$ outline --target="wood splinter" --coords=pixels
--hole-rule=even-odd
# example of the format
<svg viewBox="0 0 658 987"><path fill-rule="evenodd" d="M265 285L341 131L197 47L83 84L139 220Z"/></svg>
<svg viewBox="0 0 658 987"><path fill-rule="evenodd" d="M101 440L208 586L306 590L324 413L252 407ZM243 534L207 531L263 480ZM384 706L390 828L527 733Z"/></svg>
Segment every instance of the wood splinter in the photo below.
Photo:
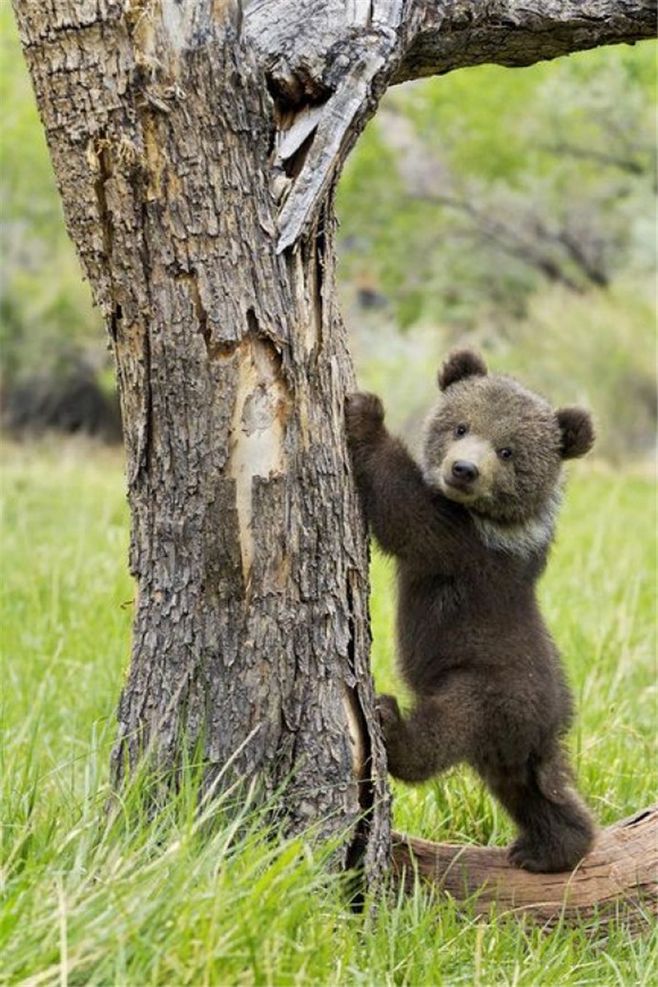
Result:
<svg viewBox="0 0 658 987"><path fill-rule="evenodd" d="M531 873L512 866L507 859L507 851L501 848L440 844L398 833L393 833L393 870L398 882L408 889L413 887L416 875L461 903L469 900L475 914L486 914L494 904L498 914L505 912L528 915L537 922L550 928L560 920L593 928L609 918L619 919L631 932L638 933L655 924L658 913L658 804L599 831L594 847L573 872L546 874Z"/></svg>

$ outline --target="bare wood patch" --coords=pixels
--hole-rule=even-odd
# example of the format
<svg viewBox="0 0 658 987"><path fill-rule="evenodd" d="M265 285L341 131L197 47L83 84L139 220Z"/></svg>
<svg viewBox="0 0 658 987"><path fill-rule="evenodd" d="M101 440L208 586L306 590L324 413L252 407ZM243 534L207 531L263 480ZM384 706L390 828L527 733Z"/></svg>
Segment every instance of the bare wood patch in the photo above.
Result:
<svg viewBox="0 0 658 987"><path fill-rule="evenodd" d="M238 362L238 376L231 432L228 474L235 480L237 508L244 583L248 586L255 553L255 547L252 528L253 512L253 484L256 477L268 479L285 472L284 438L291 402L280 372L280 359L271 342L249 333L234 353Z"/></svg>

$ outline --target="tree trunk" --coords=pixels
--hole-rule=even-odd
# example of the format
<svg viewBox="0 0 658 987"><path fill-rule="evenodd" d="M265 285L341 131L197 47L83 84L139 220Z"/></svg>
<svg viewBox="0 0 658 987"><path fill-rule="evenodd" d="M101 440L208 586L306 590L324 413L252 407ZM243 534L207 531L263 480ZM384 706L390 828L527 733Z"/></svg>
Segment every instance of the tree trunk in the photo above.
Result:
<svg viewBox="0 0 658 987"><path fill-rule="evenodd" d="M334 222L331 187L309 237L294 254L276 255L277 204L269 185L276 112L264 78L230 22L198 25L153 18L143 5L110 3L58 4L58 17L38 4L18 6L21 29L71 231L108 324L115 356L124 423L132 530L130 564L139 589L131 664L119 707L119 734L112 759L117 784L148 748L152 764L169 774L193 746L201 745L210 785L230 761L232 777L258 778L266 794L286 784L287 811L296 829L323 820L323 834L356 832L372 875L388 862L388 809L383 752L377 732L372 730L373 693L368 667L367 560L364 530L347 466L343 434L343 395L354 383L344 327L334 302ZM344 842L344 862L356 850L354 836Z"/></svg>
<svg viewBox="0 0 658 987"><path fill-rule="evenodd" d="M203 750L208 785L225 772L259 782L266 793L285 787L288 816L296 829L321 820L324 834L342 834L342 863L362 857L369 880L383 872L390 848L385 764L368 667L367 560L365 534L350 476L343 435L343 396L354 384L345 331L334 301L334 186L341 165L389 81L450 68L496 58L495 38L506 37L500 61L519 63L509 52L512 19L535 60L593 44L644 37L654 29L647 2L588 0L585 27L577 4L431 2L422 0L251 0L160 0L13 0L71 234L107 323L116 365L124 426L132 529L130 563L138 588L131 666L119 706L119 733L113 757L114 780L119 784L147 751L150 763L171 779L191 747ZM612 24L611 6L625 12Z"/></svg>

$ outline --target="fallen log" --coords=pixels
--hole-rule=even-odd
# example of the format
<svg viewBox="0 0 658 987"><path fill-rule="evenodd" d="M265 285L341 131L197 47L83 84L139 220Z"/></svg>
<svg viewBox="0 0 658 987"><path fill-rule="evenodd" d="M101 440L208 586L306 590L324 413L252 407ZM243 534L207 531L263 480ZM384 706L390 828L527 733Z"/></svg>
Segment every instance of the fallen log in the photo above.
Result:
<svg viewBox="0 0 658 987"><path fill-rule="evenodd" d="M527 915L540 924L551 927L561 920L570 923L594 925L612 918L618 919L634 933L655 924L658 913L658 804L599 831L593 848L573 872L538 874L518 869L509 863L506 849L459 845L439 844L397 833L393 833L393 870L397 880L410 890L417 875L457 901L469 903L476 915L486 914L495 906L497 914L508 913Z"/></svg>

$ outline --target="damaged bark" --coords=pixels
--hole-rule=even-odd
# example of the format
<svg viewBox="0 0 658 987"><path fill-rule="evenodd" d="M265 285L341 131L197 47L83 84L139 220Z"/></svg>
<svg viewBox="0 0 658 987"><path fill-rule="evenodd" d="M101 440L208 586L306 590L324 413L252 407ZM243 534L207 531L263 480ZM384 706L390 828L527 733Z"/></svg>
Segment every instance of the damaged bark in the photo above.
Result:
<svg viewBox="0 0 658 987"><path fill-rule="evenodd" d="M388 865L390 839L385 763L368 664L367 547L343 437L343 398L355 385L345 332L335 301L333 190L342 164L388 83L486 60L516 65L607 41L634 40L654 31L648 3L474 3L419 0L112 0L13 0L72 239L106 321L115 358L124 426L132 526L130 564L138 589L131 663L121 699L112 774L119 785L144 755L169 778L192 747L202 750L208 786L229 766L233 775L258 780L265 793L285 788L287 815L296 830L321 820L323 834L340 836L342 864L363 860L367 881L375 883Z"/></svg>

